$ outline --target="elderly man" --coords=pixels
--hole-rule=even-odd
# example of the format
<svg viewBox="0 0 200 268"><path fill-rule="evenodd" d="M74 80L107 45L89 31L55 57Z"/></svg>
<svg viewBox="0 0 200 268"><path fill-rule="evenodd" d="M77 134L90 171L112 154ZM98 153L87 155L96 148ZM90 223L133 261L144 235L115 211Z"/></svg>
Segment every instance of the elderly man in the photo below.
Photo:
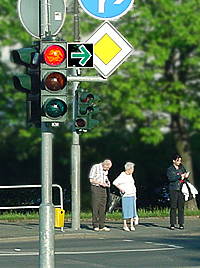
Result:
<svg viewBox="0 0 200 268"><path fill-rule="evenodd" d="M108 172L112 165L112 164L111 160L107 159L101 163L93 165L90 171L89 175L89 179L91 184L92 200L92 222L94 231L110 231L109 227L105 227L106 206L107 200L107 187L110 187L110 182L108 178Z"/></svg>

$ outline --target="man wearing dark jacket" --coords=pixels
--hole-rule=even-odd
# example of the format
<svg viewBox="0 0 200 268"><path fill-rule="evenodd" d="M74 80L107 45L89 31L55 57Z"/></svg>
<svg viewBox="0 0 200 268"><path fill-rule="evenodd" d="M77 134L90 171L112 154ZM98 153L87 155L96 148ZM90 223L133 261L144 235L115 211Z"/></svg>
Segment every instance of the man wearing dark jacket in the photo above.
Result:
<svg viewBox="0 0 200 268"><path fill-rule="evenodd" d="M173 163L172 164L167 170L167 176L169 180L170 203L170 229L173 230L175 229L176 219L176 211L178 208L178 219L179 229L184 229L184 202L185 204L184 196L181 190L181 183L189 177L189 172L186 172L186 171L185 167L181 164L182 160L181 156L177 154L175 154L172 159Z"/></svg>

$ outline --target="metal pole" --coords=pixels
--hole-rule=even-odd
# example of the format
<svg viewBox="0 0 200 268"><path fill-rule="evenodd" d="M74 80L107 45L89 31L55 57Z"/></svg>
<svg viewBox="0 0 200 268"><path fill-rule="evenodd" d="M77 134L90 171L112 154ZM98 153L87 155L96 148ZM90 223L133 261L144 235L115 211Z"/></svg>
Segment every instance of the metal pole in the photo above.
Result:
<svg viewBox="0 0 200 268"><path fill-rule="evenodd" d="M80 154L79 135L75 132L73 132L72 144L71 151L71 181L72 203L72 229L77 230L81 229L80 228ZM79 14L78 1L74 0L74 41L78 41L80 40L79 33ZM73 82L73 100L75 100L75 92L77 88L79 83L77 82ZM73 70L73 75L77 76L77 71L75 67ZM73 106L73 119L74 117L74 104Z"/></svg>
<svg viewBox="0 0 200 268"><path fill-rule="evenodd" d="M106 82L107 80L107 78L104 78L96 76L68 76L67 79L67 81L76 82Z"/></svg>
<svg viewBox="0 0 200 268"><path fill-rule="evenodd" d="M52 201L52 160L53 152L52 148L53 142L53 134L50 129L45 126L45 123L42 123L41 130L42 135L41 156L41 174L42 194L41 192L42 200L39 210L40 219L39 222L39 242L40 246L39 251L39 268L54 268L54 207Z"/></svg>
<svg viewBox="0 0 200 268"><path fill-rule="evenodd" d="M71 169L71 174L72 178L71 182L72 198L72 229L75 230L79 230L80 228L80 153L79 136L77 133L73 133L73 142L71 150L71 162L72 160Z"/></svg>

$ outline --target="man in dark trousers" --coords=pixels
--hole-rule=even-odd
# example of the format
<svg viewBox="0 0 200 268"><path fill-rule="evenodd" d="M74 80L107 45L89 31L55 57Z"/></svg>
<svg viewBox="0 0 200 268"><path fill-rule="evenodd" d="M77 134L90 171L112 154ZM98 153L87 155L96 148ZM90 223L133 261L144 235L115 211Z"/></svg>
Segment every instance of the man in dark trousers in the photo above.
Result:
<svg viewBox="0 0 200 268"><path fill-rule="evenodd" d="M112 165L112 164L111 160L107 159L101 163L93 165L90 171L89 175L89 179L91 184L92 200L92 222L94 231L110 231L109 227L105 227L106 208L107 198L107 188L110 187L110 182L108 178L108 172Z"/></svg>
<svg viewBox="0 0 200 268"><path fill-rule="evenodd" d="M178 208L178 219L179 229L184 229L184 202L185 204L184 196L181 190L181 183L189 177L189 172L187 172L185 168L182 164L182 158L179 154L175 154L172 158L172 164L167 170L167 176L169 180L170 203L170 229L173 230L175 229L176 219L176 211Z"/></svg>

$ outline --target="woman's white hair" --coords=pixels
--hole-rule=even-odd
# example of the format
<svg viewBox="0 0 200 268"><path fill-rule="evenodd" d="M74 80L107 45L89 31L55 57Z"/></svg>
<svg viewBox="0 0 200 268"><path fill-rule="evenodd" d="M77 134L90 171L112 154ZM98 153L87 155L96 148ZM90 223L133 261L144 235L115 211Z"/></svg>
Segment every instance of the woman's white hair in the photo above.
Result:
<svg viewBox="0 0 200 268"><path fill-rule="evenodd" d="M135 165L135 163L129 162L127 162L124 167L125 167L125 170L133 169Z"/></svg>

